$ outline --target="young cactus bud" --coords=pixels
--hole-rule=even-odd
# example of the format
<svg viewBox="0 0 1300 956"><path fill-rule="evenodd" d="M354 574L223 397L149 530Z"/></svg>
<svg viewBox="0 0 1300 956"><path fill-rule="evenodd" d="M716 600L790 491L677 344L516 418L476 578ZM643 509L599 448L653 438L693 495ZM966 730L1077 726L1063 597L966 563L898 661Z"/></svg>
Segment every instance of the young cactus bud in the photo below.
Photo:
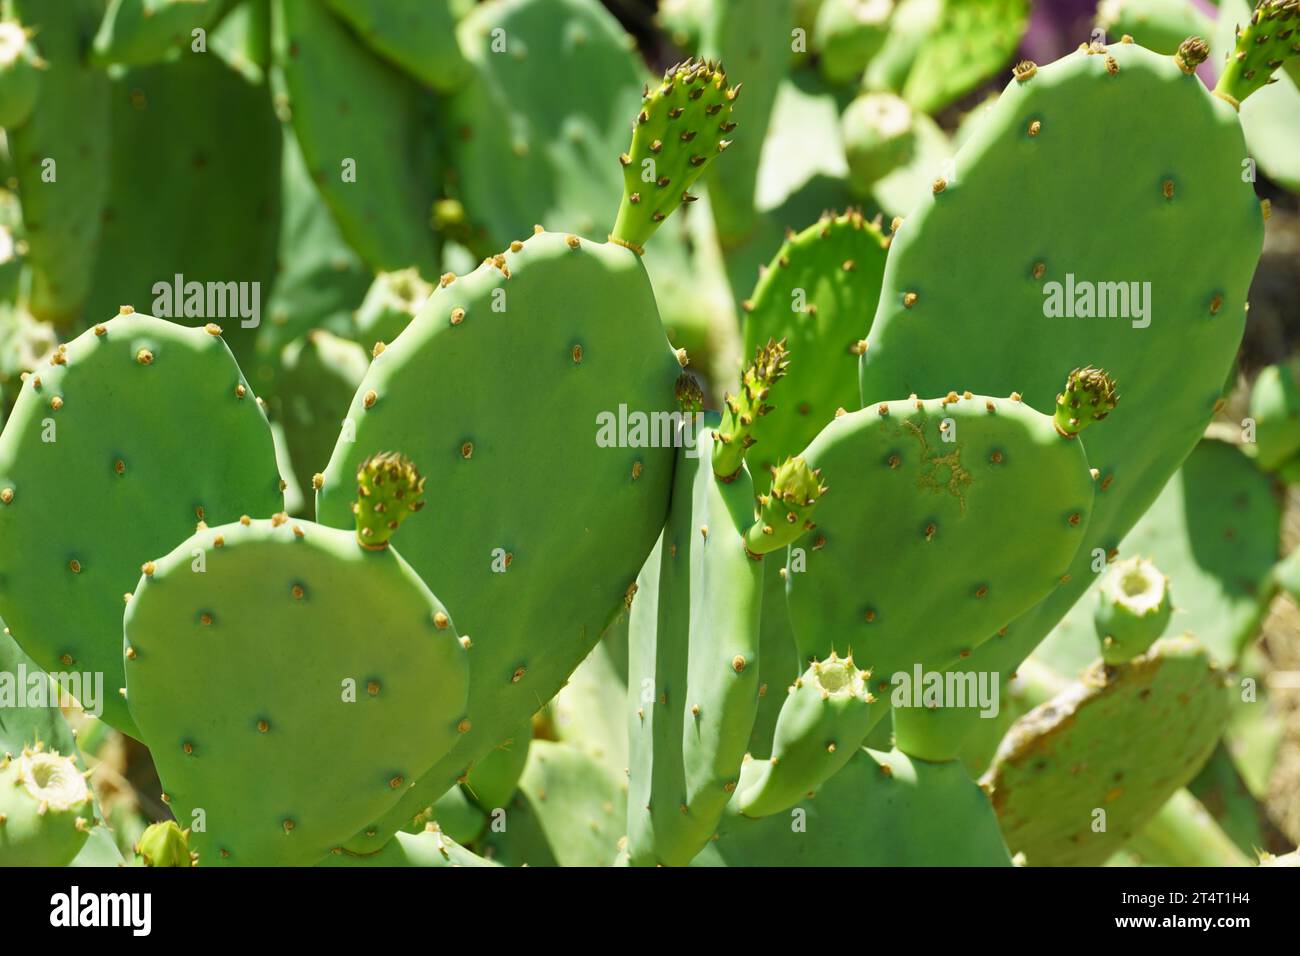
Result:
<svg viewBox="0 0 1300 956"><path fill-rule="evenodd" d="M625 191L610 240L642 254L644 244L662 221L682 203L695 201L688 191L714 158L731 144L727 136L736 125L729 117L741 86L727 87L726 73L720 63L693 58L670 68L654 91L648 88L634 126L631 148L619 158L624 168Z"/></svg>
<svg viewBox="0 0 1300 956"><path fill-rule="evenodd" d="M1058 433L1067 438L1072 438L1094 422L1103 420L1116 407L1119 397L1116 393L1116 384L1105 371L1088 366L1071 372L1068 378L1065 391L1057 396L1054 424Z"/></svg>
<svg viewBox="0 0 1300 956"><path fill-rule="evenodd" d="M868 195L876 183L911 160L917 149L916 131L913 109L900 97L885 92L869 92L859 96L845 109L841 122L841 130L849 172L849 181L852 188L861 195Z"/></svg>
<svg viewBox="0 0 1300 956"><path fill-rule="evenodd" d="M1103 580L1094 617L1096 632L1102 646L1102 658L1108 665L1120 664L1144 653L1161 636L1169 621L1172 613L1167 579L1151 562L1140 558L1132 558L1116 564Z"/></svg>
<svg viewBox="0 0 1300 956"><path fill-rule="evenodd" d="M387 547L389 539L406 517L422 508L425 502L421 499L425 482L409 459L397 453L386 452L369 457L361 463L357 471L358 499L353 506L359 543L368 550L381 550Z"/></svg>
<svg viewBox="0 0 1300 956"><path fill-rule="evenodd" d="M775 727L771 760L746 763L738 788L738 806L745 816L759 817L781 812L804 798L844 766L866 738L880 709L870 707L875 700L866 687L871 672L856 668L851 656L841 659L834 652L825 660L813 663L795 682L781 708Z"/></svg>
<svg viewBox="0 0 1300 956"><path fill-rule="evenodd" d="M17 128L27 121L36 103L42 74L47 67L30 42L31 33L14 21L2 21L0 25L0 126L9 129Z"/></svg>
<svg viewBox="0 0 1300 956"><path fill-rule="evenodd" d="M697 379L690 372L682 372L677 381L675 387L675 397L680 411L685 415L693 415L703 411L704 394Z"/></svg>
<svg viewBox="0 0 1300 956"><path fill-rule="evenodd" d="M1184 73L1189 75L1194 74L1198 66L1207 60L1211 52L1207 43L1199 37L1189 37L1180 44L1174 56L1175 62Z"/></svg>
<svg viewBox="0 0 1300 956"><path fill-rule="evenodd" d="M770 412L774 408L765 402L771 386L785 375L789 362L784 338L779 342L769 339L767 345L757 348L754 359L742 372L739 394L726 396L720 426L714 433L713 469L716 476L724 482L730 482L739 474L747 449L756 442L751 433L754 421Z"/></svg>
<svg viewBox="0 0 1300 956"><path fill-rule="evenodd" d="M1236 43L1214 92L1237 107L1253 92L1274 81L1272 75L1286 61L1300 56L1300 0L1260 0L1247 26L1238 29Z"/></svg>
<svg viewBox="0 0 1300 956"><path fill-rule="evenodd" d="M159 823L155 823L147 827L134 847L134 852L145 867L193 867L197 861L197 854L192 854L188 845L189 830L182 830L176 822L171 820Z"/></svg>
<svg viewBox="0 0 1300 956"><path fill-rule="evenodd" d="M817 501L829 490L820 481L821 470L812 471L803 458L789 458L778 467L773 468L774 479L770 493L759 497L759 517L745 534L744 541L747 552L756 559L765 554L787 546L816 526L810 520Z"/></svg>

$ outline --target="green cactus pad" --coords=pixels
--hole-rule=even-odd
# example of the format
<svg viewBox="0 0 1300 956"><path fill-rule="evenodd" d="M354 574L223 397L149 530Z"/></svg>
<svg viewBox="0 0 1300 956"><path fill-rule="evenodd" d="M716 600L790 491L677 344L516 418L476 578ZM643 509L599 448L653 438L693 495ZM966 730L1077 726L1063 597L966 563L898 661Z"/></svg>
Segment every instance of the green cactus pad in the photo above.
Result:
<svg viewBox="0 0 1300 956"><path fill-rule="evenodd" d="M1300 0L1259 0L1248 23L1239 27L1235 47L1215 89L1215 93L1237 106L1253 93L1269 83L1274 72L1287 61L1300 57Z"/></svg>
<svg viewBox="0 0 1300 956"><path fill-rule="evenodd" d="M341 527L351 525L352 476L367 450L400 448L420 464L439 500L431 521L405 530L400 548L415 569L456 611L458 623L474 642L470 731L447 759L376 832L395 829L429 803L554 695L594 645L624 600L663 523L672 479L673 447L650 447L647 427L619 439L616 426L621 415L630 424L670 412L679 365L666 343L644 270L634 253L613 245L541 232L436 290L418 317L375 361L357 393L317 499L319 520ZM526 400L503 407L499 372L511 368L511 390ZM350 849L368 851L376 840L362 837ZM570 586L576 574L585 582L580 590Z"/></svg>
<svg viewBox="0 0 1300 956"><path fill-rule="evenodd" d="M163 557L147 564L125 617L128 700L159 769L169 804L180 821L195 824L190 843L204 865L305 865L318 861L373 817L390 808L466 729L467 655L445 609L395 550L360 548L355 534L278 516L203 529ZM194 812L202 811L205 829L198 830ZM201 555L205 571L196 574L194 563Z"/></svg>
<svg viewBox="0 0 1300 956"><path fill-rule="evenodd" d="M757 667L762 565L749 557L741 537L753 520L753 487L744 465L732 483L719 481L708 463L715 443L707 431L696 440L696 449L678 456L672 505L663 535L641 571L630 620L627 714L631 769L627 829L629 858L634 865L687 865L710 837L735 787L757 707L759 675Z"/></svg>
<svg viewBox="0 0 1300 956"><path fill-rule="evenodd" d="M1300 455L1300 384L1297 380L1297 364L1292 361L1266 367L1259 374L1252 389L1248 416L1255 422L1255 437L1258 453L1256 460L1262 469L1276 471Z"/></svg>
<svg viewBox="0 0 1300 956"><path fill-rule="evenodd" d="M134 853L145 867L192 867L198 862L189 849L189 830L183 830L173 819L163 822L151 824L144 832L134 846Z"/></svg>
<svg viewBox="0 0 1300 956"><path fill-rule="evenodd" d="M1270 480L1238 448L1217 440L1202 441L1118 547L1118 555L1149 558L1167 577L1176 608L1161 636L1191 632L1224 667L1234 665L1257 631L1274 590L1269 580L1279 548L1281 511ZM1062 675L1074 676L1097 656L1093 617L1103 576L1097 576L1095 584L1036 650L1034 655Z"/></svg>
<svg viewBox="0 0 1300 956"><path fill-rule="evenodd" d="M1097 9L1097 25L1115 38L1130 34L1142 46L1159 53L1173 55L1187 38L1195 36L1206 37L1213 32L1213 20L1200 11L1193 0L1101 0Z"/></svg>
<svg viewBox="0 0 1300 956"><path fill-rule="evenodd" d="M752 353L770 339L785 340L794 359L787 371L773 410L753 423L755 475L763 492L770 486L769 469L786 456L800 452L833 417L838 408L858 408L857 355L863 337L862 318L878 298L888 244L878 228L853 210L842 215L825 217L786 241L761 277L748 303L744 329L746 351Z"/></svg>
<svg viewBox="0 0 1300 956"><path fill-rule="evenodd" d="M815 795L785 813L754 819L739 814L734 801L720 824L716 837L694 861L695 866L1010 866L1011 862L986 795L971 781L959 763L928 763L894 752L858 750L843 769L828 780Z"/></svg>
<svg viewBox="0 0 1300 956"><path fill-rule="evenodd" d="M628 123L636 116L646 72L618 20L596 0L505 0L476 5L457 27L457 38L475 74L446 104L447 139L456 173L458 194L489 247L500 247L540 223L552 230L571 229L583 235L606 236L623 190L617 158L628 142ZM557 68L556 56L563 56L563 69Z"/></svg>
<svg viewBox="0 0 1300 956"><path fill-rule="evenodd" d="M86 64L84 42L94 32L103 11L99 0L68 0L54 4L44 0L11 0L5 11L32 32L32 42L47 67L43 72L37 104L25 124L8 132L8 144L21 201L27 244L27 289L22 304L35 318L68 328L80 318L91 283L110 171L109 80L105 73Z"/></svg>
<svg viewBox="0 0 1300 956"><path fill-rule="evenodd" d="M872 674L872 692L887 689L893 675L918 663L931 670L955 666L1001 627L1058 587L1083 537L1092 508L1093 484L1081 443L1058 435L1051 420L1018 399L949 394L945 399L886 402L835 419L803 453L808 464L835 476L835 490L820 503L806 570L787 569L788 606L796 640L803 661L847 651Z"/></svg>
<svg viewBox="0 0 1300 956"><path fill-rule="evenodd" d="M440 829L436 824L431 823L418 834L399 832L379 851L366 855L340 853L332 855L318 865L326 867L441 868L446 867L487 867L500 865L483 858L462 846Z"/></svg>
<svg viewBox="0 0 1300 956"><path fill-rule="evenodd" d="M833 652L825 661L816 661L790 686L776 723L770 759L747 762L737 790L737 807L745 816L760 817L776 813L796 804L805 794L814 791L847 764L873 725L872 696L867 687L871 674L856 667L851 657L841 659Z"/></svg>
<svg viewBox="0 0 1300 956"><path fill-rule="evenodd" d="M976 392L1003 394L1017 388L1035 408L1049 409L1067 371L1090 363L1107 369L1125 396L1108 420L1078 437L1099 475L1097 505L1064 587L974 654L966 664L971 670L1012 672L1075 602L1093 578L1094 555L1114 549L1200 438L1213 412L1243 331L1245 297L1261 249L1263 218L1253 188L1239 176L1246 149L1234 111L1172 60L1124 42L1094 53L1080 51L1014 79L957 154L958 180L927 199L893 238L881 298L861 367L864 404L914 391L931 395L960 381ZM1139 318L1049 318L1044 306L1072 274L1089 284L1151 282L1145 328ZM1078 210L1093 206L1100 195L1123 216L1080 222ZM945 712L952 736L970 727L976 713ZM1164 359L1171 349L1181 356L1175 368ZM1206 239L1188 245L1188 233Z"/></svg>
<svg viewBox="0 0 1300 956"><path fill-rule="evenodd" d="M1094 617L1094 623L1103 659L1107 664L1118 665L1144 652L1163 634L1171 619L1173 610L1167 577L1150 561L1135 557L1115 564L1101 581Z"/></svg>
<svg viewBox="0 0 1300 956"><path fill-rule="evenodd" d="M739 389L734 395L727 393L724 397L724 407L718 427L713 432L713 467L715 475L723 481L729 481L738 475L749 447L757 441L752 437L752 429L757 420L769 413L773 408L766 403L771 386L785 376L789 363L788 352L783 341L770 340L755 350L754 358L743 370ZM691 407L696 408L698 403L692 402Z"/></svg>
<svg viewBox="0 0 1300 956"><path fill-rule="evenodd" d="M363 344L370 345L377 341L387 343L396 338L423 306L433 291L433 286L422 279L415 268L377 275L355 315L356 339Z"/></svg>
<svg viewBox="0 0 1300 956"><path fill-rule="evenodd" d="M177 52L190 52L194 30L207 30L230 5L225 0L112 0L94 38L91 54L92 62L99 66L116 65L140 66L156 63Z"/></svg>
<svg viewBox="0 0 1300 956"><path fill-rule="evenodd" d="M72 760L37 745L13 755L0 755L0 866L63 866L72 860L85 844L93 816L93 796L80 770Z"/></svg>
<svg viewBox="0 0 1300 956"><path fill-rule="evenodd" d="M499 808L505 807L515 792L527 761L531 739L531 720L517 728L515 732L474 763L465 782L459 786L483 812L490 813Z"/></svg>
<svg viewBox="0 0 1300 956"><path fill-rule="evenodd" d="M141 564L193 532L196 522L221 523L241 514L278 511L282 501L272 442L265 416L214 326L194 330L140 314L124 314L94 327L63 347L27 379L0 442L0 610L22 647L50 672L91 672L104 675L104 720L128 734L138 735L122 698L121 618L124 596L134 589Z"/></svg>
<svg viewBox="0 0 1300 956"><path fill-rule="evenodd" d="M431 822L444 834L458 843L465 845L475 844L483 834L489 822L487 814L475 804L460 786L454 786L404 828L404 832L414 834L423 833Z"/></svg>
<svg viewBox="0 0 1300 956"><path fill-rule="evenodd" d="M360 37L377 53L421 82L441 93L453 93L468 77L469 67L456 42L455 21L451 0L366 0L328 0L328 5L357 31Z"/></svg>
<svg viewBox="0 0 1300 956"><path fill-rule="evenodd" d="M1029 865L1099 865L1145 824L1177 790L1193 778L1213 749L1227 715L1228 697L1223 676L1197 641L1186 636L1161 639L1145 654L1113 669L1099 663L1082 680L1020 719L1009 732L981 783L990 793L1009 847L1024 855Z"/></svg>
<svg viewBox="0 0 1300 956"><path fill-rule="evenodd" d="M631 146L619 159L624 168L624 195L610 239L639 253L660 223L680 205L694 200L688 191L714 158L730 146L731 113L740 88L728 86L726 73L721 64L690 59L667 70L658 86L648 88L634 124Z"/></svg>
<svg viewBox="0 0 1300 956"><path fill-rule="evenodd" d="M821 469L813 470L801 457L788 459L772 469L772 485L769 492L759 496L759 517L746 532L744 538L747 550L754 558L788 546L816 527L811 518L817 503L829 489L821 481Z"/></svg>
<svg viewBox="0 0 1300 956"><path fill-rule="evenodd" d="M414 266L429 278L437 274L437 241L429 220L435 198L436 152L425 93L413 81L374 58L322 4L275 0L275 58L283 100L309 168L343 235L372 270L389 271Z"/></svg>
<svg viewBox="0 0 1300 956"><path fill-rule="evenodd" d="M626 819L627 782L572 746L545 740L534 740L515 800L506 808L501 827L490 827L481 847L485 855L506 865L589 867L612 865L618 853Z"/></svg>
<svg viewBox="0 0 1300 956"><path fill-rule="evenodd" d="M623 612L606 632L601 641L552 701L548 708L556 739L582 751L599 763L617 773L623 773L629 766L627 719L627 667L629 615Z"/></svg>
<svg viewBox="0 0 1300 956"><path fill-rule="evenodd" d="M42 73L46 66L30 41L30 34L16 21L0 21L0 127L12 129L22 125L30 116L38 97Z"/></svg>

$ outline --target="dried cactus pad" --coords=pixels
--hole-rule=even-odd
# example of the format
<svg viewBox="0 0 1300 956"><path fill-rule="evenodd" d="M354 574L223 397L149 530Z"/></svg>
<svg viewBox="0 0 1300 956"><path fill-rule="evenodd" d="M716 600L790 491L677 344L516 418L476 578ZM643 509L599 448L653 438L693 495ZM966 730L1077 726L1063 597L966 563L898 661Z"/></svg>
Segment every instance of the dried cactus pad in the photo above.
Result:
<svg viewBox="0 0 1300 956"><path fill-rule="evenodd" d="M139 736L122 699L121 625L124 595L134 589L142 562L157 557L193 532L198 521L214 524L236 520L242 513L269 514L281 509L282 499L270 428L215 325L193 329L131 312L86 330L27 378L0 440L0 611L22 648L47 671L103 674L104 720L121 731Z"/></svg>
<svg viewBox="0 0 1300 956"><path fill-rule="evenodd" d="M1159 640L1148 653L1112 670L1099 663L1082 680L1020 719L1008 733L982 783L990 793L1010 850L1024 853L1029 865L1100 865L1151 818L1173 793L1192 779L1213 750L1227 715L1228 699L1223 676L1202 646L1189 635Z"/></svg>
<svg viewBox="0 0 1300 956"><path fill-rule="evenodd" d="M317 862L376 815L391 807L458 738L464 723L469 668L465 651L445 609L394 549L363 549L355 534L281 516L204 529L147 566L125 618L128 695L133 715L150 745L171 808L191 833L191 847L204 865L308 865Z"/></svg>

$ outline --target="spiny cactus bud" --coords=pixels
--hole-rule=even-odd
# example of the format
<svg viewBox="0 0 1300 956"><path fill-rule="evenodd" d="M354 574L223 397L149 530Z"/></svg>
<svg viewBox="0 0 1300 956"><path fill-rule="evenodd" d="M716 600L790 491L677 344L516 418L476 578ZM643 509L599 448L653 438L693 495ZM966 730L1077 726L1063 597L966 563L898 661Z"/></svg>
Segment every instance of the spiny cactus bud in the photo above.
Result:
<svg viewBox="0 0 1300 956"><path fill-rule="evenodd" d="M1094 422L1103 420L1115 408L1119 398L1114 381L1105 371L1090 366L1070 372L1065 391L1057 396L1054 422L1057 432L1070 439Z"/></svg>
<svg viewBox="0 0 1300 956"><path fill-rule="evenodd" d="M802 457L791 457L772 469L773 482L770 494L759 496L760 514L756 522L747 531L744 538L747 551L754 559L788 545L816 526L811 522L811 515L818 501L829 489L820 481L821 471L811 469Z"/></svg>
<svg viewBox="0 0 1300 956"><path fill-rule="evenodd" d="M1257 90L1274 81L1273 73L1287 61L1300 56L1300 0L1260 0L1248 24L1237 32L1236 45L1213 93L1239 108L1240 103Z"/></svg>
<svg viewBox="0 0 1300 956"><path fill-rule="evenodd" d="M134 847L134 851L145 867L193 867L197 860L197 855L190 852L188 843L189 829L182 830L176 822L171 820L159 823L155 823L147 827Z"/></svg>
<svg viewBox="0 0 1300 956"><path fill-rule="evenodd" d="M358 499L353 506L356 521L358 542L367 549L380 550L387 547L389 539L406 517L422 508L425 502L421 499L425 482L409 459L399 453L385 452L370 457L362 462L357 471Z"/></svg>
<svg viewBox="0 0 1300 956"><path fill-rule="evenodd" d="M695 201L687 191L713 159L731 144L727 136L736 126L729 117L741 86L728 87L725 71L720 63L692 58L667 70L661 83L652 91L647 87L641 109L633 125L633 137L629 152L619 157L624 173L625 191L610 240L642 254L645 241L680 203Z"/></svg>
<svg viewBox="0 0 1300 956"><path fill-rule="evenodd" d="M1188 75L1195 73L1197 67L1208 59L1210 52L1209 46L1202 38L1193 36L1186 39L1181 43L1174 56L1175 61L1181 70Z"/></svg>
<svg viewBox="0 0 1300 956"><path fill-rule="evenodd" d="M1109 570L1102 583L1094 616L1094 625L1102 647L1102 658L1108 664L1120 664L1146 652L1162 634L1170 619L1172 611L1167 579L1150 561L1135 557L1118 563Z"/></svg>
<svg viewBox="0 0 1300 956"><path fill-rule="evenodd" d="M756 348L754 360L742 371L740 391L735 395L726 395L719 429L714 432L713 468L715 475L724 482L730 482L739 474L747 449L755 443L752 433L753 422L768 413L774 408L765 401L773 384L783 378L790 363L784 338L780 341L769 339L768 344Z"/></svg>
<svg viewBox="0 0 1300 956"><path fill-rule="evenodd" d="M703 411L704 394L698 381L690 372L683 372L677 379L675 387L675 397L680 411L684 414L692 415Z"/></svg>

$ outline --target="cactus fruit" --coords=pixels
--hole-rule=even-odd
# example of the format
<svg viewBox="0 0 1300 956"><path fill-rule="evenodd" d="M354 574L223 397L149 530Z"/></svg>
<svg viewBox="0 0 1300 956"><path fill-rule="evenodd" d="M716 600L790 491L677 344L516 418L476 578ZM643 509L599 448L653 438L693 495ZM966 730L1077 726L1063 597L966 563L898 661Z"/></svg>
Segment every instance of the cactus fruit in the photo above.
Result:
<svg viewBox="0 0 1300 956"><path fill-rule="evenodd" d="M359 388L317 498L318 517L328 525L350 521L349 477L365 448L399 447L423 463L441 502L455 502L438 520L407 534L402 550L413 566L456 610L457 620L473 640L470 730L439 773L401 808L413 816L548 700L593 647L625 595L661 527L666 510L674 450L670 447L618 447L616 426L602 430L602 422L667 416L680 366L665 341L646 276L635 254L621 247L539 232L463 277L448 277L405 331L379 355ZM514 369L514 387L530 401L507 411L498 407L495 369ZM520 464L564 463L551 479L524 482ZM609 322L608 303L620 303L620 322ZM567 583L580 572L587 586L575 591ZM629 444L651 444L645 428ZM562 472L567 490L557 499L556 481Z"/></svg>
<svg viewBox="0 0 1300 956"><path fill-rule="evenodd" d="M147 867L192 867L198 864L198 856L189 850L189 829L183 830L173 819L163 822L151 824L144 832L134 847L134 852L142 864Z"/></svg>
<svg viewBox="0 0 1300 956"><path fill-rule="evenodd" d="M1014 388L1034 407L1050 408L1065 370L1090 362L1105 368L1123 388L1125 400L1107 421L1079 437L1099 475L1097 504L1064 586L972 656L968 668L1010 673L1075 602L1093 577L1092 561L1116 547L1199 439L1213 412L1243 329L1245 296L1261 247L1263 218L1251 185L1221 170L1239 169L1245 146L1235 112L1172 61L1127 42L1089 52L1079 51L1051 65L1021 70L957 155L958 181L935 192L893 237L880 303L862 360L862 397L865 404L912 391L932 394L959 380L975 391L1001 395ZM1055 212L1085 207L1101 194L1129 213L1111 225L1101 246L1092 230L1061 229ZM1090 290L1127 288L1136 279L1151 283L1142 309L1112 304L1102 310L1113 317L1084 319ZM1081 310L1056 311L1051 301L1073 283L1074 274L1091 284L1074 289ZM948 711L942 719L956 736L970 728L973 713ZM1168 156L1148 154L1154 116ZM1153 359L1169 348L1182 356L1177 370ZM1180 240L1187 229L1210 239L1191 248ZM981 223L978 239L967 232L971 222ZM1088 131L1107 128L1104 143ZM1025 208L1045 211L1026 218Z"/></svg>
<svg viewBox="0 0 1300 956"><path fill-rule="evenodd" d="M359 35L374 51L424 84L441 93L453 93L466 79L470 70L456 42L454 17L450 0L422 0L418 2L394 3L383 0L328 0L329 7L356 30Z"/></svg>
<svg viewBox="0 0 1300 956"><path fill-rule="evenodd" d="M1115 564L1101 582L1094 620L1103 660L1108 664L1117 665L1143 653L1162 635L1174 611L1170 600L1168 579L1149 561L1136 557Z"/></svg>
<svg viewBox="0 0 1300 956"><path fill-rule="evenodd" d="M875 700L867 689L871 674L856 667L851 656L842 659L833 651L827 659L813 662L791 687L778 716L769 760L746 762L737 790L737 808L746 816L759 817L778 812L798 802L805 793L816 790L847 763L874 723L870 705Z"/></svg>
<svg viewBox="0 0 1300 956"><path fill-rule="evenodd" d="M123 687L120 620L124 596L132 593L142 564L193 531L196 521L216 524L236 519L242 512L277 512L282 502L271 437L264 414L214 326L191 329L124 309L123 314L82 333L29 375L0 440L0 574L0 610L22 647L50 672L86 672L104 675L104 720L134 737L139 735L118 692Z"/></svg>
<svg viewBox="0 0 1300 956"><path fill-rule="evenodd" d="M46 751L39 742L34 747L0 759L0 866L61 866L71 861L84 846L93 818L93 796L81 772L72 760L53 751Z"/></svg>
<svg viewBox="0 0 1300 956"><path fill-rule="evenodd" d="M1187 783L1210 755L1226 717L1227 699L1224 677L1201 646L1190 636L1160 639L1144 654L1113 668L1100 662L1081 680L1022 718L1009 732L981 783L990 793L1009 847L1025 856L1029 865L1099 865L1150 819L1177 790ZM1119 737L1126 741L1123 748L1113 746Z"/></svg>
<svg viewBox="0 0 1300 956"><path fill-rule="evenodd" d="M21 126L31 114L38 97L42 73L46 66L30 41L30 33L17 21L0 21L0 127L11 129Z"/></svg>
<svg viewBox="0 0 1300 956"><path fill-rule="evenodd" d="M1270 82L1275 71L1287 61L1300 56L1300 1L1296 0L1259 0L1248 23L1238 30L1235 48L1215 88L1215 94L1225 98L1236 107L1249 96Z"/></svg>
<svg viewBox="0 0 1300 956"><path fill-rule="evenodd" d="M661 222L681 204L695 200L688 191L714 158L732 144L728 137L735 125L730 118L740 88L728 85L725 71L719 63L691 59L670 68L652 91L648 86L636 121L630 150L620 156L624 179L624 196L609 240L639 252Z"/></svg>
<svg viewBox="0 0 1300 956"><path fill-rule="evenodd" d="M794 455L807 446L838 409L858 406L857 354L862 338L861 322L864 306L869 312L878 296L888 243L876 225L868 221L856 210L827 216L787 239L765 270L746 305L745 348L753 353L771 339L781 339L798 358L786 371L780 397L768 413L754 420L751 429L756 444L754 473L761 491L767 491L769 470L785 455Z"/></svg>
<svg viewBox="0 0 1300 956"><path fill-rule="evenodd" d="M428 219L433 206L437 155L426 117L429 107L426 94L412 81L375 58L338 21L325 4L276 0L274 40L282 109L287 112L312 175L341 232L371 269L391 271L413 266L429 277L437 275L437 241Z"/></svg>
<svg viewBox="0 0 1300 956"><path fill-rule="evenodd" d="M366 535L381 495L388 523L411 509L421 483L408 462L385 456L358 469L359 512L353 532L277 516L202 529L157 560L148 563L125 616L128 701L137 724L149 742L170 803L180 820L202 813L206 828L190 835L204 865L302 865L316 862L408 792L418 778L467 731L468 655L446 610L393 547L375 547L389 528ZM356 641L380 617L385 623L382 641ZM281 682L288 666L294 675L291 697ZM203 559L204 574L193 573L193 562ZM318 771L326 763L332 768L326 779Z"/></svg>
<svg viewBox="0 0 1300 956"><path fill-rule="evenodd" d="M833 84L846 84L855 81L862 73L873 56L887 42L889 21L894 9L894 0L823 0L817 12L810 43L818 53L818 66L824 79Z"/></svg>
<svg viewBox="0 0 1300 956"><path fill-rule="evenodd" d="M894 93L870 92L859 96L846 108L840 122L851 184L859 194L869 195L875 184L895 170L909 162L917 150L914 114L912 107Z"/></svg>
<svg viewBox="0 0 1300 956"><path fill-rule="evenodd" d="M206 51L206 32L230 5L223 0L111 0L94 39L91 51L92 62L100 66L112 64L134 66L153 64L185 48L198 50L196 33L203 37L202 51Z"/></svg>
<svg viewBox="0 0 1300 956"><path fill-rule="evenodd" d="M772 468L772 483L769 493L759 496L759 517L744 534L746 552L753 558L787 547L816 527L811 519L815 506L829 488L821 482L821 469L811 469L803 458L792 457Z"/></svg>
<svg viewBox="0 0 1300 956"><path fill-rule="evenodd" d="M846 766L787 814L775 814L757 820L740 814L733 800L714 838L694 862L698 866L1006 866L1012 865L987 798L957 763L925 763L895 751L886 753L856 749Z"/></svg>

